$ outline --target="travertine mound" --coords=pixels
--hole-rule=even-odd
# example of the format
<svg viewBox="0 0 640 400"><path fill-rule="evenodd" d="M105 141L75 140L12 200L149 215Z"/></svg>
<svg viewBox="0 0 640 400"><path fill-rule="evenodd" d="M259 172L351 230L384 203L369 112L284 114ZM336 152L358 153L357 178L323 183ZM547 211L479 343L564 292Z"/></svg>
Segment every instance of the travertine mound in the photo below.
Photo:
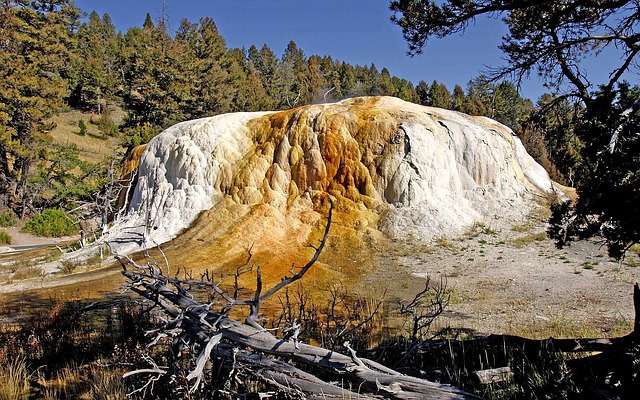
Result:
<svg viewBox="0 0 640 400"><path fill-rule="evenodd" d="M148 245L165 242L191 226L202 211L235 208L244 216L257 207L269 208L270 222L243 219L242 223L255 227L256 235L268 233L275 238L289 231L286 226L312 224L318 218L304 218L314 209L325 207L327 195L335 199L343 225L363 232L382 231L394 235L412 233L425 238L456 234L477 222L496 227L517 222L530 211L536 199L554 194L556 189L544 169L533 160L510 129L488 118L472 117L456 112L421 106L390 97L367 97L346 100L338 103L307 106L281 112L237 113L184 122L171 127L152 140L141 155L137 184L128 206L127 217L112 228L112 237L123 239L134 232Z"/></svg>

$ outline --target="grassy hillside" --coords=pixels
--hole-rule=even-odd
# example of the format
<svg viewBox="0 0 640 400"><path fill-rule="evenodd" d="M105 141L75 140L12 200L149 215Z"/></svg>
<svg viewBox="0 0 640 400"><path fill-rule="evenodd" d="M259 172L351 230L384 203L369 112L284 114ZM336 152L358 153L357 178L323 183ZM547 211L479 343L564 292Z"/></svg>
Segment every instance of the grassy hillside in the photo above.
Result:
<svg viewBox="0 0 640 400"><path fill-rule="evenodd" d="M55 123L55 128L48 134L52 140L51 146L65 146L76 145L80 153L80 158L84 161L95 163L113 157L114 153L120 146L121 141L117 135L109 135L100 130L99 121L100 117L94 113L89 113L76 110L70 110L59 114L51 118L51 122ZM112 126L117 126L121 124L125 115L124 109L116 105L109 105L108 119L110 119ZM83 121L86 127L86 134L81 136L80 132L79 121Z"/></svg>

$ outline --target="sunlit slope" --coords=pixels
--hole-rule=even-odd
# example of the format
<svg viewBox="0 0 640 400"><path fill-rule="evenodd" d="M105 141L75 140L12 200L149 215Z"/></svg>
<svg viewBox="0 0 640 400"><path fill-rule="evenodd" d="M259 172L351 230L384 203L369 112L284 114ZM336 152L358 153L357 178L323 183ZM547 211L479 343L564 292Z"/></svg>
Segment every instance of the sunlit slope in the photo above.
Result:
<svg viewBox="0 0 640 400"><path fill-rule="evenodd" d="M451 111L420 106L390 97L367 97L346 100L338 103L307 106L281 112L245 113L229 114L177 124L152 140L141 155L138 181L128 206L128 216L112 229L109 238L119 244L118 251L133 251L140 245L152 246L177 238L163 246L176 266L211 267L226 264L236 266L246 255L249 248L265 268L278 268L276 275L291 268L292 263L302 263L313 251L303 246L319 237L331 197L337 208L327 257L333 261L334 273L361 265L369 247L377 245L383 237L413 235L428 240L441 235L455 235L477 222L496 228L519 222L536 204L536 200L553 195L555 190L545 171L528 155L520 142L507 127L487 118L469 116ZM344 268L335 266L335 262L345 262Z"/></svg>

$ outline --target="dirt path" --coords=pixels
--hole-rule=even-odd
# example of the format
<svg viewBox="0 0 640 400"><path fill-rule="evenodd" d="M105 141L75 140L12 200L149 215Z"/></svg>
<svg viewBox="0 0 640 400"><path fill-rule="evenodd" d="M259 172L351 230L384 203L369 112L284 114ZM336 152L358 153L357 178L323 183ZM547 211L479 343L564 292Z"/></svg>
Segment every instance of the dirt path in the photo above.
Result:
<svg viewBox="0 0 640 400"><path fill-rule="evenodd" d="M11 244L7 245L0 245L0 254L13 251L28 246L40 246L55 245L77 239L77 236L55 238L43 237L33 235L21 232L23 223L19 225L7 228L1 228L4 230L10 235L12 239Z"/></svg>

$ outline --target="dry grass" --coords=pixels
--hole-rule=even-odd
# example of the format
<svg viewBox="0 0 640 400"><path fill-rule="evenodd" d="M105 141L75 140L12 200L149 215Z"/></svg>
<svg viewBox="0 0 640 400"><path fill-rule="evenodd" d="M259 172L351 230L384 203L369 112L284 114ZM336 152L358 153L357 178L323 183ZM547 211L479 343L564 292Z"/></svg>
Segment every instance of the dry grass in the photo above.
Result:
<svg viewBox="0 0 640 400"><path fill-rule="evenodd" d="M55 122L56 126L49 134L52 140L54 145L60 145L65 146L76 145L80 152L80 158L85 161L94 162L106 159L113 157L114 152L119 146L119 139L106 136L98 130L97 125L89 123L91 114L75 110L62 113L51 118L51 122ZM78 134L79 130L78 123L81 119L85 122L87 129L87 133L84 137ZM111 115L119 116L120 112L114 110ZM121 121L121 117L114 118L115 122Z"/></svg>
<svg viewBox="0 0 640 400"><path fill-rule="evenodd" d="M546 232L535 232L537 233L532 233L522 236L516 238L510 241L516 247L523 247L531 244L535 242L541 242L546 240L547 236Z"/></svg>
<svg viewBox="0 0 640 400"><path fill-rule="evenodd" d="M562 315L556 315L547 319L535 320L526 326L522 326L515 329L511 334L534 339L543 339L551 337L556 338L589 338L612 337L621 337L627 335L631 331L632 322L622 317L615 318L611 320L601 321L581 321Z"/></svg>
<svg viewBox="0 0 640 400"><path fill-rule="evenodd" d="M127 399L127 393L123 383L122 375L124 371L120 370L113 370L92 364L83 366L72 365L56 372L52 378L48 379L40 375L38 382L42 389L44 397L48 399L56 399L60 398L71 399L114 400Z"/></svg>
<svg viewBox="0 0 640 400"><path fill-rule="evenodd" d="M44 276L44 273L42 269L36 266L31 266L19 269L15 271L11 278L13 280L21 280L35 278L40 278Z"/></svg>
<svg viewBox="0 0 640 400"><path fill-rule="evenodd" d="M0 364L0 400L11 400L28 399L31 388L31 378L32 376L28 369L26 361L22 358L17 358L5 364Z"/></svg>
<svg viewBox="0 0 640 400"><path fill-rule="evenodd" d="M540 226L548 221L551 216L550 205L550 201L540 201L537 206L532 209L528 214L524 220L523 224L514 225L511 229L515 232L521 233L530 232L535 229L539 228Z"/></svg>

